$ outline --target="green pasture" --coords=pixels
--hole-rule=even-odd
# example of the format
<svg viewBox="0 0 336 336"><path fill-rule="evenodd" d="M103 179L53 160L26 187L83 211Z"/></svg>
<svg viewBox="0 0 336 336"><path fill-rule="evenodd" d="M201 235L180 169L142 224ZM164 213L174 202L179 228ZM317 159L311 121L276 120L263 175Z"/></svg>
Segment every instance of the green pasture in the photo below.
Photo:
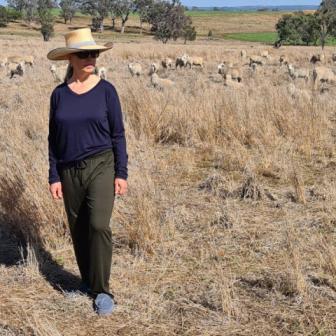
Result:
<svg viewBox="0 0 336 336"><path fill-rule="evenodd" d="M220 36L226 38L230 38L239 40L255 42L268 43L272 43L272 44L279 39L278 34L275 32L262 32L258 33L241 33L227 34ZM332 39L334 38L329 37L327 40L326 45L331 46L336 45L336 40ZM282 44L288 44L285 40ZM320 45L320 41L318 41L316 45ZM305 45L305 43L301 43L300 45Z"/></svg>

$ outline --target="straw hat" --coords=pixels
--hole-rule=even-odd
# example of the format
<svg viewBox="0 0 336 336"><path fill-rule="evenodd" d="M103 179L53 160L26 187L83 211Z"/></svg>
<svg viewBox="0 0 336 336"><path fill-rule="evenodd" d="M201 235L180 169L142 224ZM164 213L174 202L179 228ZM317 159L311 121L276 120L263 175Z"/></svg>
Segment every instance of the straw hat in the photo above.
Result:
<svg viewBox="0 0 336 336"><path fill-rule="evenodd" d="M66 47L58 48L52 50L48 53L47 58L51 60L67 60L67 55L73 53L85 50L98 50L101 52L107 51L113 47L113 42L109 42L104 45L97 45L92 36L90 28L83 28L85 29L80 29L72 31L65 35Z"/></svg>

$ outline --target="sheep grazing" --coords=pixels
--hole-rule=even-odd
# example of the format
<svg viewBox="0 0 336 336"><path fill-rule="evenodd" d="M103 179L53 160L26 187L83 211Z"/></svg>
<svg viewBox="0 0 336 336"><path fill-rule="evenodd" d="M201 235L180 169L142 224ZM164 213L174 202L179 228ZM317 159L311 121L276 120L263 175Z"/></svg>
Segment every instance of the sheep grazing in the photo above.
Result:
<svg viewBox="0 0 336 336"><path fill-rule="evenodd" d="M325 54L324 56L324 54L315 54L311 57L310 62L311 63L316 64L318 62L324 63Z"/></svg>
<svg viewBox="0 0 336 336"><path fill-rule="evenodd" d="M142 67L140 63L129 63L128 66L130 72L132 76L132 77L136 75L137 76L139 77L141 75L142 71Z"/></svg>
<svg viewBox="0 0 336 336"><path fill-rule="evenodd" d="M186 66L189 65L191 70L193 65L201 66L203 69L203 58L201 57L195 57L185 56L185 54L182 58L183 62L184 60L186 64Z"/></svg>
<svg viewBox="0 0 336 336"><path fill-rule="evenodd" d="M171 59L166 57L166 58L163 59L161 63L163 68L168 69L172 69L172 61Z"/></svg>
<svg viewBox="0 0 336 336"><path fill-rule="evenodd" d="M297 99L302 98L306 100L310 101L310 97L308 92L305 90L301 90L297 89L293 83L291 83L287 85L287 91L289 95L293 98Z"/></svg>
<svg viewBox="0 0 336 336"><path fill-rule="evenodd" d="M0 55L0 67L4 67L6 66L8 62L8 58L5 56Z"/></svg>
<svg viewBox="0 0 336 336"><path fill-rule="evenodd" d="M25 72L24 62L20 62L19 64L14 63L10 63L8 66L10 79L11 78L12 78L16 75L23 76Z"/></svg>
<svg viewBox="0 0 336 336"><path fill-rule="evenodd" d="M182 56L176 59L175 66L175 68L176 70L179 65L181 67L179 68L186 67L186 63L185 58L190 56L187 54L183 54Z"/></svg>
<svg viewBox="0 0 336 336"><path fill-rule="evenodd" d="M154 62L152 62L151 67L152 73L157 73L161 68L161 62L158 60L154 60Z"/></svg>
<svg viewBox="0 0 336 336"><path fill-rule="evenodd" d="M225 63L223 61L222 63L218 65L218 73L222 75L225 81L227 78L227 76L230 76L230 80L241 82L242 80L242 69L239 67L226 67Z"/></svg>
<svg viewBox="0 0 336 336"><path fill-rule="evenodd" d="M261 56L267 58L269 56L269 52L266 50L261 52Z"/></svg>
<svg viewBox="0 0 336 336"><path fill-rule="evenodd" d="M22 60L25 64L31 65L29 66L34 67L34 57L32 56L24 56L23 55Z"/></svg>
<svg viewBox="0 0 336 336"><path fill-rule="evenodd" d="M264 68L264 67L259 65L255 63L252 63L251 68L252 66L253 72L254 74L258 74L263 75L265 73Z"/></svg>
<svg viewBox="0 0 336 336"><path fill-rule="evenodd" d="M50 68L52 75L55 79L55 80L61 82L62 84L65 80L66 73L67 69L67 67L58 67L57 65L53 64L52 64Z"/></svg>
<svg viewBox="0 0 336 336"><path fill-rule="evenodd" d="M177 58L175 62L175 69L177 69L178 65L180 68L185 67L185 64L181 57L179 58Z"/></svg>
<svg viewBox="0 0 336 336"><path fill-rule="evenodd" d="M243 58L247 57L247 54L245 50L241 50L240 52L240 56Z"/></svg>
<svg viewBox="0 0 336 336"><path fill-rule="evenodd" d="M279 62L280 66L285 65L287 65L289 62L288 58L284 55L281 55L279 58Z"/></svg>
<svg viewBox="0 0 336 336"><path fill-rule="evenodd" d="M336 83L336 77L334 73L331 69L324 67L317 67L313 70L314 86L316 90L319 83L326 83L330 84L332 83Z"/></svg>
<svg viewBox="0 0 336 336"><path fill-rule="evenodd" d="M243 88L243 84L239 82L233 81L231 76L229 75L227 75L224 83L225 86L232 87L236 89L240 89Z"/></svg>
<svg viewBox="0 0 336 336"><path fill-rule="evenodd" d="M251 57L250 55L250 66L254 63L258 64L262 66L265 64L265 58L261 56L256 55L252 55Z"/></svg>
<svg viewBox="0 0 336 336"><path fill-rule="evenodd" d="M106 67L105 67L101 65L97 65L99 66L95 66L95 69L94 74L95 74L101 78L106 80L107 78L107 71Z"/></svg>
<svg viewBox="0 0 336 336"><path fill-rule="evenodd" d="M306 82L308 82L309 76L309 69L305 68L294 68L294 67L291 63L287 64L287 67L291 78L294 80L298 78L302 78L305 79Z"/></svg>
<svg viewBox="0 0 336 336"><path fill-rule="evenodd" d="M172 81L168 79L159 78L157 74L155 73L153 73L151 77L151 83L155 86L153 87L157 87L161 88L173 86L175 83Z"/></svg>
<svg viewBox="0 0 336 336"><path fill-rule="evenodd" d="M10 63L14 63L19 64L21 61L22 60L20 56L12 56L8 57L7 63L9 64Z"/></svg>
<svg viewBox="0 0 336 336"><path fill-rule="evenodd" d="M331 58L333 63L336 63L336 52L334 52L332 56L332 58Z"/></svg>

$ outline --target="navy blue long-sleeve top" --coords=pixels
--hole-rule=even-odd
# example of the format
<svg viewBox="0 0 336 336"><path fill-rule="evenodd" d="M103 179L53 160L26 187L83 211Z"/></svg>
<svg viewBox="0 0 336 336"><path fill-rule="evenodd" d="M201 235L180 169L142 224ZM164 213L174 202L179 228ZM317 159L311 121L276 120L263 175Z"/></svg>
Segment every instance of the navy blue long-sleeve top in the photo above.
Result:
<svg viewBox="0 0 336 336"><path fill-rule="evenodd" d="M128 158L126 148L126 142L120 103L118 95L113 85L102 78L91 90L82 94L77 94L73 91L64 83L55 88L51 96L50 103L49 135L48 139L49 143L49 184L60 182L60 172L65 169L69 168L78 162L90 156L98 153L109 148L113 149L115 164L115 178L127 179L127 166Z"/></svg>

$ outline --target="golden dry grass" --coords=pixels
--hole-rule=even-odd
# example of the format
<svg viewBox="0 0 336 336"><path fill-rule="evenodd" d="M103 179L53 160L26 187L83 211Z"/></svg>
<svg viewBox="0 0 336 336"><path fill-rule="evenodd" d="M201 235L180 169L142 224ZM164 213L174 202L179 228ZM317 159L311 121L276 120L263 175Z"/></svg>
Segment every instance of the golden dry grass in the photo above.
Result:
<svg viewBox="0 0 336 336"><path fill-rule="evenodd" d="M0 47L9 55L20 54L35 55L36 63L23 77L10 80L0 67L0 179L0 333L11 335L316 335L334 335L336 331L335 186L335 93L331 87L322 94L299 80L296 87L308 92L310 100L305 95L289 96L286 86L291 80L284 68L268 64L265 76L252 75L248 66L244 66L244 88L238 91L223 85L223 79L217 72L217 64L226 59L241 61L238 56L241 49L257 54L266 48L276 59L285 52L296 64L308 64L311 55L321 49L312 47L288 47L278 50L260 45L217 41L196 41L185 46L181 42L165 45L152 41L137 43L119 41L111 52L103 53L99 61L109 68L108 78L118 90L123 107L129 154L129 192L117 199L111 224L114 236L114 252L110 285L116 299L116 311L108 316L96 316L92 309L92 301L84 296L69 300L61 294L78 283L78 273L68 233L62 204L52 200L48 192L47 175L47 133L49 97L55 85L49 70L50 63L45 57L48 51L63 44L63 38L57 37L47 44L37 37L2 36ZM152 88L147 71L139 78L132 78L127 68L128 61L140 61L146 70L153 58L176 57L184 53L204 57L205 69L161 71L160 75L177 83L169 91ZM327 46L326 54L330 56L333 50Z"/></svg>

